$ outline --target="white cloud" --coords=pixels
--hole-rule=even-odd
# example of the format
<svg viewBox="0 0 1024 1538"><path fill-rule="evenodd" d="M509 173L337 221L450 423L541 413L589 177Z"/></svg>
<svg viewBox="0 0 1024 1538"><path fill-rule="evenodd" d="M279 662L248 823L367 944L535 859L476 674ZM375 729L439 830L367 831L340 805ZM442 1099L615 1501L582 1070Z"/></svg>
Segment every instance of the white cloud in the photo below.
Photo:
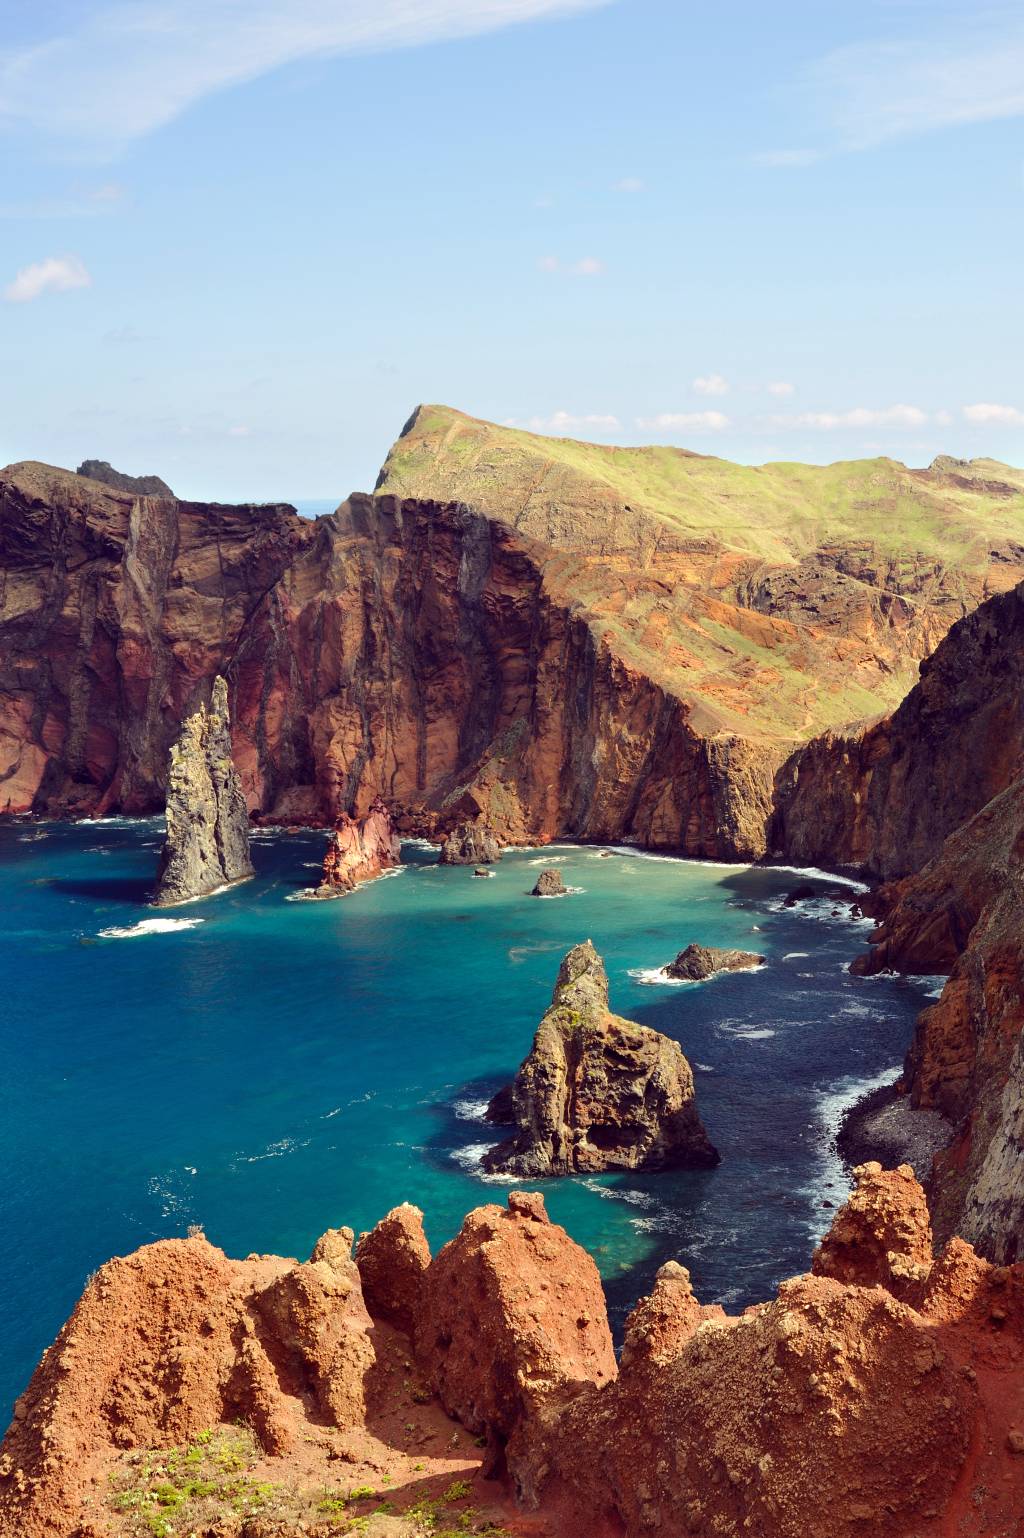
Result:
<svg viewBox="0 0 1024 1538"><path fill-rule="evenodd" d="M645 184L643 180L635 177L625 177L614 183L613 190L624 193L636 193L644 190Z"/></svg>
<svg viewBox="0 0 1024 1538"><path fill-rule="evenodd" d="M582 276L586 277L599 275L605 271L605 265L598 257L586 256L571 262L564 262L555 255L546 255L539 260L538 266L541 271L553 273L560 272L570 276Z"/></svg>
<svg viewBox="0 0 1024 1538"><path fill-rule="evenodd" d="M717 373L696 378L692 382L692 388L696 393L708 396L723 396L729 392L729 382L721 375Z"/></svg>
<svg viewBox="0 0 1024 1538"><path fill-rule="evenodd" d="M944 426L951 426L954 420L953 415L948 409L939 409L934 416L934 421L937 425Z"/></svg>
<svg viewBox="0 0 1024 1538"><path fill-rule="evenodd" d="M770 418L770 425L777 428L808 428L827 431L884 427L918 427L928 422L928 414L918 407L904 404L898 404L889 407L877 409L859 407L843 412L804 412L789 417L777 416Z"/></svg>
<svg viewBox="0 0 1024 1538"><path fill-rule="evenodd" d="M795 385L786 381L773 381L766 386L767 392L772 395L779 398L790 397L795 393Z"/></svg>
<svg viewBox="0 0 1024 1538"><path fill-rule="evenodd" d="M618 431L622 425L614 414L591 413L587 414L574 414L561 409L548 416L534 415L526 419L508 418L503 425L528 430L536 433L560 435L585 431L603 433Z"/></svg>
<svg viewBox="0 0 1024 1538"><path fill-rule="evenodd" d="M4 297L8 302L23 303L32 301L49 292L60 292L88 287L91 283L91 278L83 262L76 256L49 257L21 269L4 291Z"/></svg>
<svg viewBox="0 0 1024 1538"><path fill-rule="evenodd" d="M732 425L730 418L721 412L713 410L698 412L672 413L661 413L651 418L636 418L636 426L644 430L669 431L718 432Z"/></svg>
<svg viewBox="0 0 1024 1538"><path fill-rule="evenodd" d="M1024 426L1024 410L1009 405L992 403L977 403L962 407L964 418L973 425L997 425Z"/></svg>
<svg viewBox="0 0 1024 1538"><path fill-rule="evenodd" d="M60 31L40 32L32 42L0 51L0 118L60 135L112 146L159 128L205 96L304 58L391 49L480 34L508 25L592 10L608 0L241 0L79 0L77 20ZM35 8L45 26L47 6Z"/></svg>
<svg viewBox="0 0 1024 1538"><path fill-rule="evenodd" d="M235 425L228 428L228 436L235 438L248 438L251 434L251 430L248 426L242 425Z"/></svg>
<svg viewBox="0 0 1024 1538"><path fill-rule="evenodd" d="M951 126L1015 117L1024 114L1024 24L1019 7L1003 6L978 12L965 6L961 24L929 27L927 33L898 42L886 41L853 45L833 51L814 67L810 82L823 112L835 125L843 148L860 149L897 137L923 133Z"/></svg>

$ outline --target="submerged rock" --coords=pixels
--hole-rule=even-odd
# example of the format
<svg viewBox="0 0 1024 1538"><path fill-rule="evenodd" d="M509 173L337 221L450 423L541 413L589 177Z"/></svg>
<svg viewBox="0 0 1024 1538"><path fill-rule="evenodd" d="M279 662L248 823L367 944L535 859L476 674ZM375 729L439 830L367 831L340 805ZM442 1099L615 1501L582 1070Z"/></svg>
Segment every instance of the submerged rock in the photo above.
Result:
<svg viewBox="0 0 1024 1538"><path fill-rule="evenodd" d="M511 1118L516 1135L484 1156L487 1170L529 1177L618 1169L652 1169L670 1166L711 1167L720 1161L697 1113L692 1072L678 1044L657 1032L610 1013L607 977L602 960L589 940L572 948L562 963L551 1004L539 1026L531 1052L519 1070L511 1090ZM490 1103L489 1119L500 1120L509 1107L500 1094Z"/></svg>
<svg viewBox="0 0 1024 1538"><path fill-rule="evenodd" d="M254 876L249 847L249 817L240 781L233 762L226 681L219 675L214 682L210 706L203 705L186 720L171 750L166 807L166 836L160 860L154 905L161 908L209 895L220 888Z"/></svg>
<svg viewBox="0 0 1024 1538"><path fill-rule="evenodd" d="M378 796L373 802L366 816L360 820L344 813L337 819L324 860L321 882L314 895L323 898L336 897L400 864L400 843L394 829L390 814L384 802Z"/></svg>
<svg viewBox="0 0 1024 1538"><path fill-rule="evenodd" d="M545 897L565 895L568 890L565 885L560 871L554 868L541 871L531 895Z"/></svg>
<svg viewBox="0 0 1024 1538"><path fill-rule="evenodd" d="M481 820L473 822L464 822L452 829L443 840L438 863L454 865L481 865L501 860L501 848L492 830Z"/></svg>
<svg viewBox="0 0 1024 1538"><path fill-rule="evenodd" d="M703 980L723 971L738 971L755 969L765 964L766 959L762 954L733 949L707 947L692 942L664 969L667 975L680 980Z"/></svg>

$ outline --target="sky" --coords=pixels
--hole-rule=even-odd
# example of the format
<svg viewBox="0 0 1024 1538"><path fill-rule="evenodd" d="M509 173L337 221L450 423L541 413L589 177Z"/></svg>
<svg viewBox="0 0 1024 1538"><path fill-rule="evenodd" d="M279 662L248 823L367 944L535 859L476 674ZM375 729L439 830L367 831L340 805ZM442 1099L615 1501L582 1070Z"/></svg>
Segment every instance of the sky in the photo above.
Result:
<svg viewBox="0 0 1024 1538"><path fill-rule="evenodd" d="M372 485L389 446L418 402L441 402L498 422L609 443L669 443L748 462L844 459L881 454L925 465L939 452L1024 463L1024 310L1020 302L1024 193L1024 12L1019 5L956 0L304 0L4 0L0 12L0 461L106 459L131 473L160 473L181 496L217 500L338 499Z"/></svg>

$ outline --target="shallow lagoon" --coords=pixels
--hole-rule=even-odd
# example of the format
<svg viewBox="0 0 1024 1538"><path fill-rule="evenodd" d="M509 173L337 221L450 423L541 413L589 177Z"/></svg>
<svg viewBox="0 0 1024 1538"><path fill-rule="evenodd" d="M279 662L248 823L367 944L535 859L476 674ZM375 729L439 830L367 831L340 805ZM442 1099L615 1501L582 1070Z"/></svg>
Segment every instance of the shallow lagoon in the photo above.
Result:
<svg viewBox="0 0 1024 1538"><path fill-rule="evenodd" d="M780 898L806 876L572 847L508 852L490 881L435 864L432 850L405 845L403 870L332 904L286 901L316 877L324 834L260 832L253 843L258 879L213 899L157 917L145 908L162 834L160 820L12 825L0 828L2 1051L0 1142L5 1176L0 1203L7 1252L0 1310L0 1420L76 1299L88 1274L108 1256L198 1224L231 1254L268 1251L304 1256L326 1226L368 1227L401 1199L423 1207L432 1244L448 1239L470 1206L504 1197L505 1181L481 1179L476 1158L497 1135L478 1119L483 1104L526 1054L565 949L589 935L607 962L614 1009L678 1038L695 1069L700 1111L724 1161L714 1172L611 1176L546 1183L549 1212L598 1258L617 1321L667 1257L689 1265L699 1296L737 1307L767 1295L782 1277L806 1269L814 1242L848 1187L829 1141L842 1106L897 1069L926 985L850 977L845 968L865 932L828 899L785 910ZM691 940L765 951L767 967L694 985L661 983L655 970ZM574 895L549 901L528 897L539 868L558 862Z"/></svg>

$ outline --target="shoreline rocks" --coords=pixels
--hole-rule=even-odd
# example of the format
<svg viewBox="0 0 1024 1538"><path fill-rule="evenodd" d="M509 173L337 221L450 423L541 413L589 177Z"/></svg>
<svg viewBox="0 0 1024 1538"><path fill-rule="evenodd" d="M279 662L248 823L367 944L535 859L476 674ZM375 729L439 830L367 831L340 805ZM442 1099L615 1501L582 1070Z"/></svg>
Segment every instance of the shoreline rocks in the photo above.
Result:
<svg viewBox="0 0 1024 1538"><path fill-rule="evenodd" d="M554 868L542 870L530 895L538 897L550 897L567 895L568 889L565 885L560 871Z"/></svg>
<svg viewBox="0 0 1024 1538"><path fill-rule="evenodd" d="M359 819L344 813L338 817L324 859L321 882L313 895L321 900L337 897L399 865L401 857L400 842L395 832L390 812L379 796L372 803L365 817Z"/></svg>
<svg viewBox="0 0 1024 1538"><path fill-rule="evenodd" d="M214 681L211 700L186 719L171 750L168 776L165 840L161 854L153 906L166 907L198 899L255 875L249 848L249 817L239 777L233 762L226 680L220 675Z"/></svg>
<svg viewBox="0 0 1024 1538"><path fill-rule="evenodd" d="M439 856L439 863L449 865L467 865L480 866L499 861L502 856L501 847L492 829L482 820L460 823L446 834L443 840Z"/></svg>
<svg viewBox="0 0 1024 1538"><path fill-rule="evenodd" d="M704 980L724 971L739 971L754 970L766 964L766 957L758 953L704 946L698 943L691 943L664 968L666 974L674 979L694 981Z"/></svg>
<svg viewBox="0 0 1024 1538"><path fill-rule="evenodd" d="M697 1113L692 1070L677 1043L655 1031L610 1013L605 965L589 940L571 949L562 962L551 1003L538 1028L531 1051L518 1072L509 1094L499 1091L488 1108L488 1120L512 1121L514 1136L485 1155L482 1163L487 1171L530 1177L620 1169L654 1169L673 1167L711 1168L720 1161Z"/></svg>

